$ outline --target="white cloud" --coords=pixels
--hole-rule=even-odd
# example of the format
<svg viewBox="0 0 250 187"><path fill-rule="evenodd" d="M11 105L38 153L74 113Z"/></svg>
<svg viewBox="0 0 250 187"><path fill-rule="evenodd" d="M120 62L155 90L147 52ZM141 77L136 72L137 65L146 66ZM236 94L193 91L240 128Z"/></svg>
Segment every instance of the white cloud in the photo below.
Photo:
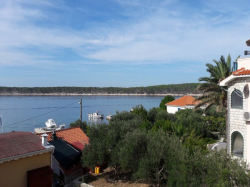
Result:
<svg viewBox="0 0 250 187"><path fill-rule="evenodd" d="M202 4L200 8L187 7L187 2L184 6L180 1L177 7L175 1L140 1L126 1L116 0L122 6L126 6L120 15L126 15L128 19L120 20L114 18L102 24L93 24L88 28L79 30L69 26L63 26L55 20L55 24L51 27L46 27L37 23L37 21L45 22L51 18L51 11L46 11L48 7L55 10L57 1L53 3L50 1L28 1L6 1L6 3L0 3L0 60L0 64L5 65L23 65L40 63L57 63L57 51L68 49L72 50L75 54L84 57L76 62L89 63L118 63L137 64L146 63L170 63L179 61L210 62L215 58L219 58L219 55L226 55L230 53L234 55L242 54L245 46L245 42L249 36L249 16L245 15L242 19L238 19L244 12L244 7L240 6L236 9L234 3L225 5L221 3L215 6L213 2ZM51 50L54 51L54 58L55 62L51 59L48 62L47 58L51 58ZM135 9L139 11L129 17L131 12ZM30 48L35 49L33 54L26 50ZM60 9L66 8L71 9L62 3ZM224 7L223 11L219 11ZM42 51L42 55L38 53Z"/></svg>

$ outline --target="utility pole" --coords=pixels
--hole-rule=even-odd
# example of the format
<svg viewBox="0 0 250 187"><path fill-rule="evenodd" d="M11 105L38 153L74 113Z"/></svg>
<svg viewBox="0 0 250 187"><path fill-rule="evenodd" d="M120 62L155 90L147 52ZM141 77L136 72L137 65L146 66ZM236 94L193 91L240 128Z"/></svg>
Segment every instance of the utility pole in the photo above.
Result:
<svg viewBox="0 0 250 187"><path fill-rule="evenodd" d="M80 105L80 119L82 123L82 98L81 98L79 103Z"/></svg>

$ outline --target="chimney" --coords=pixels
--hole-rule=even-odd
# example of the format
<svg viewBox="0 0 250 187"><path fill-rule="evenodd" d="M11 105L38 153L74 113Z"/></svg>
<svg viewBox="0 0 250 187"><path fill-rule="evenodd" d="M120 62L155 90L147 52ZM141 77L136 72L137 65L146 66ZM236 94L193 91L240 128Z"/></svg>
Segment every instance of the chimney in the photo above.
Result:
<svg viewBox="0 0 250 187"><path fill-rule="evenodd" d="M41 135L42 137L42 146L47 146L47 139L48 135L47 134L43 134Z"/></svg>

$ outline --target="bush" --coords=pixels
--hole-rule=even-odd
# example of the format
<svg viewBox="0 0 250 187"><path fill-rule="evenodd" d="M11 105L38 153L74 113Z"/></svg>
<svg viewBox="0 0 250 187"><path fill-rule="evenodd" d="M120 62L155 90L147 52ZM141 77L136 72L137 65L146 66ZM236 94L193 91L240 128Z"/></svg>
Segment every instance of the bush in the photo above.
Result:
<svg viewBox="0 0 250 187"><path fill-rule="evenodd" d="M76 127L80 127L81 128L83 132L87 133L87 122L86 121L82 122L79 118L78 120L72 123L70 123L70 127L72 128Z"/></svg>
<svg viewBox="0 0 250 187"><path fill-rule="evenodd" d="M161 101L160 106L159 104L160 109L165 110L166 110L166 105L165 104L174 100L176 99L172 96L170 95L168 95L164 97Z"/></svg>
<svg viewBox="0 0 250 187"><path fill-rule="evenodd" d="M207 128L206 117L192 110L186 110L180 111L174 115L167 114L166 111L157 111L154 109L149 112L152 116L151 121L143 118L144 112L134 113L125 112L117 113L107 126L106 124L93 125L89 127L89 132L90 144L85 146L83 152L82 161L83 167L94 167L98 165L106 164L116 169L119 168L126 172L130 172L134 180L140 179L146 181L150 180L153 184L171 187L179 186L184 187L195 186L223 186L250 186L250 178L248 166L244 161L240 160L234 159L224 151L214 152L208 152L206 146L210 138L204 138L209 131ZM152 121L155 121L153 125Z"/></svg>

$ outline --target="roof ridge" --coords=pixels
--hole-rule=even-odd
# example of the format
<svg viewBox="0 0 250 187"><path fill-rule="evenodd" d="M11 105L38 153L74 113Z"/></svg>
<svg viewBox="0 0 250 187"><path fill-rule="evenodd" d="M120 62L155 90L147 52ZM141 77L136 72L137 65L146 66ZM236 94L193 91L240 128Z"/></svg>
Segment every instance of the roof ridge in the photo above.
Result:
<svg viewBox="0 0 250 187"><path fill-rule="evenodd" d="M190 99L195 100L195 98L189 95L184 95L184 96L170 102L166 103L166 105L172 105L181 106L185 106L189 104L189 100L192 104L193 102L190 101Z"/></svg>
<svg viewBox="0 0 250 187"><path fill-rule="evenodd" d="M231 73L234 75L237 75L241 72L245 70L244 66L243 68L237 70Z"/></svg>
<svg viewBox="0 0 250 187"><path fill-rule="evenodd" d="M71 129L69 130L74 129L78 129L76 128L82 129L79 127L69 127L71 128L67 128L54 131L57 133L57 132L61 132L67 130ZM39 134L44 134L44 132L42 133L36 133L34 134L41 135ZM46 134L50 133L54 133L52 131L50 132L45 132Z"/></svg>

